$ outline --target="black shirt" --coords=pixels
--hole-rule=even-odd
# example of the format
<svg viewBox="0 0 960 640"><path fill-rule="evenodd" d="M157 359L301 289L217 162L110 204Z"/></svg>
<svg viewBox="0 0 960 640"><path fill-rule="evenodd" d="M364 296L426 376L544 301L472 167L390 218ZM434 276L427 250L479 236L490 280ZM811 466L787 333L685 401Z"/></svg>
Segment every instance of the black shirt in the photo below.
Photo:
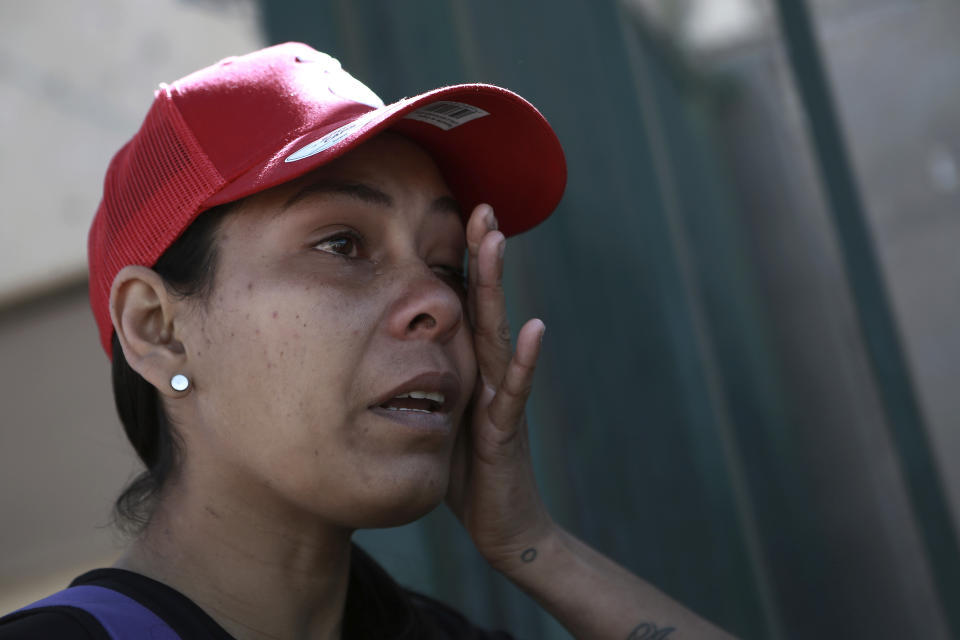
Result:
<svg viewBox="0 0 960 640"><path fill-rule="evenodd" d="M183 639L236 640L196 604L179 592L164 584L133 572L112 568L91 570L76 578L69 586L94 585L113 589L135 600L158 615ZM19 640L41 638L64 640L111 640L94 616L81 609L67 606L55 606L9 616L0 621L0 640ZM419 625L415 634L403 636L439 639L509 640L511 636L502 632L488 632L474 626L455 610L431 598L406 590L401 590L403 603L391 603L391 606L410 608Z"/></svg>

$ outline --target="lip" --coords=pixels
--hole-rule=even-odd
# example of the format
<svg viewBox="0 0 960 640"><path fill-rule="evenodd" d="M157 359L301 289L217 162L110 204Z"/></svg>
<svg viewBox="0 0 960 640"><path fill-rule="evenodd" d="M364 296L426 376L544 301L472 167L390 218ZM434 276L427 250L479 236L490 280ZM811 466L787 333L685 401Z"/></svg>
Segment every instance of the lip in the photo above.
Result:
<svg viewBox="0 0 960 640"><path fill-rule="evenodd" d="M413 391L440 392L444 397L444 402L435 414L448 415L457 404L461 393L459 377L450 371L445 372L426 372L412 377L384 394L372 403L369 408L384 413L400 413L384 409L380 405L399 395ZM426 416L428 414L417 414Z"/></svg>

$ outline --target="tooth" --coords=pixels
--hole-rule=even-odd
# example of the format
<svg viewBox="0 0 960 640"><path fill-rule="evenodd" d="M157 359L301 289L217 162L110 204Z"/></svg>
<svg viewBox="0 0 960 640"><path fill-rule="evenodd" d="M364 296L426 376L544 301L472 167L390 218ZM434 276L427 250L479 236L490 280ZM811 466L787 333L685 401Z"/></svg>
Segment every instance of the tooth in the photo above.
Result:
<svg viewBox="0 0 960 640"><path fill-rule="evenodd" d="M394 397L399 398L408 397L418 399L429 399L442 405L446 397L441 393L437 392L411 391L411 392L400 394Z"/></svg>

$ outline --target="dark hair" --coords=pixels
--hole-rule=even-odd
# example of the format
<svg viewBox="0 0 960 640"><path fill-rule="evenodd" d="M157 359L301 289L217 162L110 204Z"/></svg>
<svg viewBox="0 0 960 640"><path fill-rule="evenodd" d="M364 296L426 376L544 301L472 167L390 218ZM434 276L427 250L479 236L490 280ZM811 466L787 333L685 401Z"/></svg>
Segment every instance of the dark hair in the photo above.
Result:
<svg viewBox="0 0 960 640"><path fill-rule="evenodd" d="M128 484L115 501L113 520L119 530L129 535L140 534L148 523L167 482L177 470L181 452L181 443L174 427L164 411L160 396L155 388L131 368L114 333L112 339L112 378L116 407L127 437L146 468ZM434 632L422 617L408 594L368 555L356 545L352 545L350 579L344 615L344 637L371 638L390 637L411 639L432 637ZM165 281L170 291L181 297L196 297L201 303L207 301L214 286L218 259L216 233L223 219L234 208L232 203L214 208L200 215L159 259L153 268Z"/></svg>
<svg viewBox="0 0 960 640"><path fill-rule="evenodd" d="M132 480L115 501L113 520L118 529L129 535L140 533L147 524L161 492L172 473L176 471L180 453L180 441L164 410L157 390L129 366L125 358L115 331L112 338L112 380L116 406L125 433L146 469ZM170 291L181 297L196 297L205 302L213 287L218 257L214 236L223 218L232 208L231 204L217 206L199 215L193 222L156 262L153 268L165 281Z"/></svg>

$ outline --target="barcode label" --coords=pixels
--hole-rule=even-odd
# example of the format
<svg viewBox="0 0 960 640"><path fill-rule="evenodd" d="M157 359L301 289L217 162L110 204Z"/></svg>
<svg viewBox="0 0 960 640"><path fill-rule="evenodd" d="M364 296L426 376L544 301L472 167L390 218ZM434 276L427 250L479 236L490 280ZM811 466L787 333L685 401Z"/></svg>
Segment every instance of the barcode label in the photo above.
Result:
<svg viewBox="0 0 960 640"><path fill-rule="evenodd" d="M428 123L445 130L449 130L472 120L489 115L486 111L465 103L446 101L439 101L420 108L405 116L405 118Z"/></svg>

